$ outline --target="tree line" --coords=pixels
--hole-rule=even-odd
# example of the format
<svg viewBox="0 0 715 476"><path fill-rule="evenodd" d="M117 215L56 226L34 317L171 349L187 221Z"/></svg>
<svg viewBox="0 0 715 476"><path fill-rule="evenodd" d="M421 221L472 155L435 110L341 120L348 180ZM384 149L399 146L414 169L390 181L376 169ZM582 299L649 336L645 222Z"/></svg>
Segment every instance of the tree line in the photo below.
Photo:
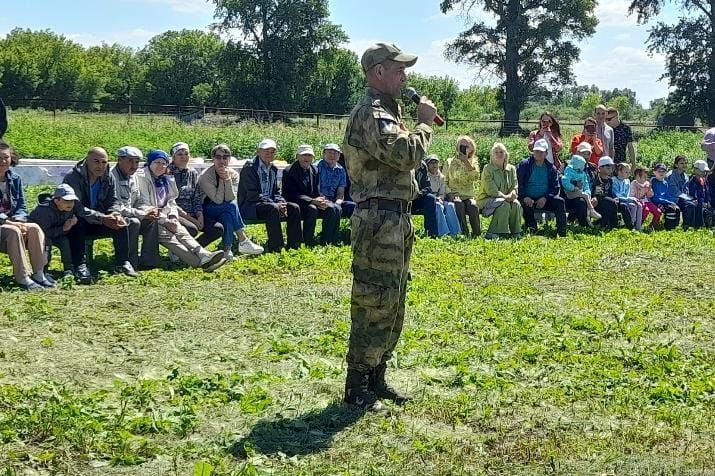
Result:
<svg viewBox="0 0 715 476"><path fill-rule="evenodd" d="M17 28L0 41L0 96L11 104L23 100L41 98L74 102L72 109L97 109L87 102L190 105L345 114L359 98L365 85L357 55L341 46L349 39L341 27L329 21L328 0L213 0L216 21L210 32L195 30L169 31L155 36L140 50L118 44L84 47L49 30L35 31ZM685 112L715 124L715 37L713 33L715 1L686 0L691 12L673 27L660 23L651 30L649 49L667 54L666 77L674 90L666 101L655 101L648 110L641 107L631 89L603 91L594 86L579 86L574 83L572 68L580 53L574 42L592 35L596 28L595 0L549 0L541 3L528 0L442 0L439 5L444 13L457 8L469 13L478 7L489 12L496 20L494 25L475 20L448 45L445 54L448 58L473 65L499 79L497 87L476 85L462 90L453 78L410 74L409 82L421 92L430 96L445 116L474 119L504 119L505 132L519 129L521 119L530 119L547 109L565 119L578 120L591 113L595 104L606 103L619 109L625 119L653 119L655 114ZM630 9L643 22L659 15L662 0L634 0Z"/></svg>

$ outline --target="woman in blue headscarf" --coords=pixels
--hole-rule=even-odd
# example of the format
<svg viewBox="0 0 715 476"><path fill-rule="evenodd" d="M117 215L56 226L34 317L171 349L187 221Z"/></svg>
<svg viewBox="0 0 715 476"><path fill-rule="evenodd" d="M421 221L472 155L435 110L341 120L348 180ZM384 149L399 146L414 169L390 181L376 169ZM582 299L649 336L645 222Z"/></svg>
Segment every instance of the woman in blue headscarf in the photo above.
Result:
<svg viewBox="0 0 715 476"><path fill-rule="evenodd" d="M175 255L182 261L192 267L200 267L206 271L211 272L217 269L227 262L223 251L209 252L196 241L179 221L179 214L175 199L179 193L172 175L167 175L170 157L164 150L153 150L148 154L143 174L137 174L137 184L143 200L159 211L159 243Z"/></svg>

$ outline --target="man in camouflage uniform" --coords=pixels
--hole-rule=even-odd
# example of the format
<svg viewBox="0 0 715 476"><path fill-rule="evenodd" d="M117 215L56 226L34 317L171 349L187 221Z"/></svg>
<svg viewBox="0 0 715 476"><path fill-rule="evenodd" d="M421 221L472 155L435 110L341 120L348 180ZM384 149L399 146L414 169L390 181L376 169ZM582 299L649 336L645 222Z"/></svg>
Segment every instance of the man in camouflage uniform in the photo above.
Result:
<svg viewBox="0 0 715 476"><path fill-rule="evenodd" d="M396 101L406 83L405 69L414 65L418 57L406 54L393 45L379 43L367 49L360 60L368 85L365 96L351 112L344 139L344 151L347 169L352 185L351 194L357 205L351 220L353 287L351 301L351 329L347 359L348 366L344 402L366 409L379 410L383 408L380 399L389 399L401 404L410 399L385 383L386 364L392 355L402 329L405 311L405 301L410 259L414 238L414 231L410 214L411 202L418 192L414 171L425 157L432 135L431 126L437 111L432 103L423 97L417 109L418 125L410 132L401 121L400 108Z"/></svg>

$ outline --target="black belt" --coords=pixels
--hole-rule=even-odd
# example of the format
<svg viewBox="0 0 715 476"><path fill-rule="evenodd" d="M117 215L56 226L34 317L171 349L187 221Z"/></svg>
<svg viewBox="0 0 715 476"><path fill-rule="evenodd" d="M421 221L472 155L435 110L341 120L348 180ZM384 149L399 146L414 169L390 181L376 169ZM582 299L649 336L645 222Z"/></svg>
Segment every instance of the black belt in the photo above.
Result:
<svg viewBox="0 0 715 476"><path fill-rule="evenodd" d="M357 204L357 208L362 209L373 209L397 212L411 214L412 202L399 199L372 198L360 202Z"/></svg>

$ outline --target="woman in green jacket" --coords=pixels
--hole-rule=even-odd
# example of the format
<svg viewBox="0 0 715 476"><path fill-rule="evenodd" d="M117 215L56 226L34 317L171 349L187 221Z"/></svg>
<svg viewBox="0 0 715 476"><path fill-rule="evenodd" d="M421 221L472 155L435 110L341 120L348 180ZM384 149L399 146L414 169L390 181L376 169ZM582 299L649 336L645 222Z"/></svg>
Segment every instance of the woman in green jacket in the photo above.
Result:
<svg viewBox="0 0 715 476"><path fill-rule="evenodd" d="M517 181L516 168L509 161L509 154L503 143L495 143L490 152L490 161L482 170L479 192L477 198L477 204L483 216L491 216L492 219L485 237L487 239L496 239L509 236L516 238L521 237L521 225L522 209L517 197Z"/></svg>

